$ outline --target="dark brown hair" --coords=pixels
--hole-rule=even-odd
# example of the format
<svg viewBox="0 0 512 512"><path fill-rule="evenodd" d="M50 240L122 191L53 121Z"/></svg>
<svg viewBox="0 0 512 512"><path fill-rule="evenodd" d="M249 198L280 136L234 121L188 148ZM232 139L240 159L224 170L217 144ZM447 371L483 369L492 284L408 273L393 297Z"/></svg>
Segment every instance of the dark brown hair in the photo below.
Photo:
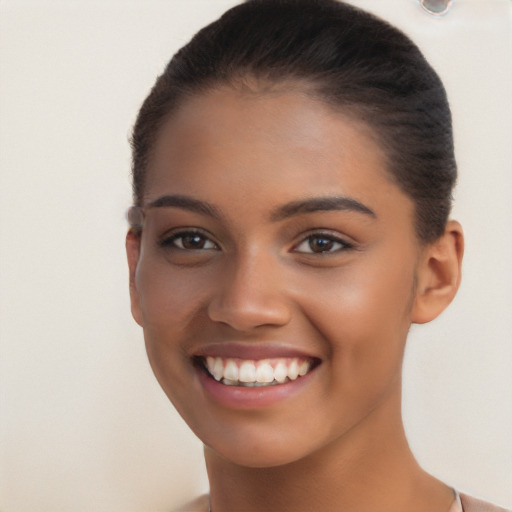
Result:
<svg viewBox="0 0 512 512"><path fill-rule="evenodd" d="M337 0L250 0L229 10L218 20L199 31L189 43L176 53L142 105L132 134L134 203L142 206L145 178L152 150L162 124L187 97L224 85L237 86L252 79L265 84L296 83L304 91L346 114L362 120L367 124L386 154L388 171L398 185L415 202L416 228L419 239L427 243L435 240L443 233L450 210L456 174L450 111L444 88L438 76L412 41L401 32L386 22L366 12Z"/></svg>

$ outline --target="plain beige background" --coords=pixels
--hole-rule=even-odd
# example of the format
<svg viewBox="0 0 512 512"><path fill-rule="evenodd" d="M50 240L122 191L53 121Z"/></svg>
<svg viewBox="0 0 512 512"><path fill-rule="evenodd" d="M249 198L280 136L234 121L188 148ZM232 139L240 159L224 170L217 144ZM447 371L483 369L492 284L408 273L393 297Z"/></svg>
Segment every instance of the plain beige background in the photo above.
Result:
<svg viewBox="0 0 512 512"><path fill-rule="evenodd" d="M200 443L190 434L157 385L146 360L141 333L129 314L124 243L124 212L130 201L128 135L139 105L168 59L195 31L236 2L229 0L0 0L0 166L0 511L5 512L165 512L207 489ZM454 214L466 228L467 248L462 289L451 309L431 325L413 327L406 358L404 407L406 424L413 449L424 466L456 488L512 507L512 158L512 2L508 0L456 0L448 15L438 20L423 13L416 0L352 0L357 5L372 9L404 28L422 48L445 81L453 109L460 178Z"/></svg>

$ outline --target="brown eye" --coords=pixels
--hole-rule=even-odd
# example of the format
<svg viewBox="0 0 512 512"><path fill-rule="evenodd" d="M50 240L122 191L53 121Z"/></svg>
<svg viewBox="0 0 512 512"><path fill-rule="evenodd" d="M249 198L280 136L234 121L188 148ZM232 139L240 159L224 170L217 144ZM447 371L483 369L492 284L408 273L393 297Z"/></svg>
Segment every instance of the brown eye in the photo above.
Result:
<svg viewBox="0 0 512 512"><path fill-rule="evenodd" d="M176 233L170 237L162 241L161 245L163 246L175 248L183 250L194 251L218 249L218 246L204 234L197 232L179 232L181 233Z"/></svg>
<svg viewBox="0 0 512 512"><path fill-rule="evenodd" d="M295 249L296 252L314 254L332 253L351 248L351 245L337 238L326 235L319 234L317 235L310 235L299 244Z"/></svg>
<svg viewBox="0 0 512 512"><path fill-rule="evenodd" d="M333 240L325 238L309 238L308 244L312 252L318 253L319 252L327 252L332 250L335 244Z"/></svg>

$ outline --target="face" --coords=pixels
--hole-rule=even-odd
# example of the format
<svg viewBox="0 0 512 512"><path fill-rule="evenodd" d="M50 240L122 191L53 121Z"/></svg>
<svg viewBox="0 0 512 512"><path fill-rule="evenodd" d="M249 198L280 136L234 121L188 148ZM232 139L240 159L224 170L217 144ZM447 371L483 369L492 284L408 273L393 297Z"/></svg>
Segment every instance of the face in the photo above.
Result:
<svg viewBox="0 0 512 512"><path fill-rule="evenodd" d="M145 223L140 239L128 241L133 315L143 327L149 360L161 386L190 427L209 448L234 463L262 468L292 462L341 445L348 439L364 439L395 424L400 414L400 375L405 340L410 325L420 247L414 232L412 201L388 178L381 150L364 126L299 93L250 94L225 88L188 100L162 129L150 163L144 199Z"/></svg>

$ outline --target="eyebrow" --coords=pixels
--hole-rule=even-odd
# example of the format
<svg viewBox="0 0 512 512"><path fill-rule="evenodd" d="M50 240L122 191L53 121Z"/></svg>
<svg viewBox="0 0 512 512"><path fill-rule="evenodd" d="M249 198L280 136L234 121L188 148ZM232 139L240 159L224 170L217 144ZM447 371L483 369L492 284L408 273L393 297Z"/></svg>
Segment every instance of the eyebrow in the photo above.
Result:
<svg viewBox="0 0 512 512"><path fill-rule="evenodd" d="M350 211L364 214L376 218L376 214L369 208L357 200L348 197L340 196L335 196L331 197L324 197L312 198L290 202L278 208L271 213L270 220L276 222L298 215L323 211ZM220 211L213 205L207 202L195 199L188 196L178 195L164 195L149 203L148 208L158 208L173 207L180 208L211 217L218 220L222 217Z"/></svg>
<svg viewBox="0 0 512 512"><path fill-rule="evenodd" d="M166 195L158 198L150 203L149 203L148 208L175 207L180 208L208 216L217 219L221 217L219 210L214 206L204 201L198 200L187 196L177 195Z"/></svg>
<svg viewBox="0 0 512 512"><path fill-rule="evenodd" d="M376 214L369 208L357 200L348 197L340 196L332 197L320 197L294 201L280 207L273 212L270 217L272 221L280 221L296 215L311 213L322 211L348 211L360 213L376 218Z"/></svg>

